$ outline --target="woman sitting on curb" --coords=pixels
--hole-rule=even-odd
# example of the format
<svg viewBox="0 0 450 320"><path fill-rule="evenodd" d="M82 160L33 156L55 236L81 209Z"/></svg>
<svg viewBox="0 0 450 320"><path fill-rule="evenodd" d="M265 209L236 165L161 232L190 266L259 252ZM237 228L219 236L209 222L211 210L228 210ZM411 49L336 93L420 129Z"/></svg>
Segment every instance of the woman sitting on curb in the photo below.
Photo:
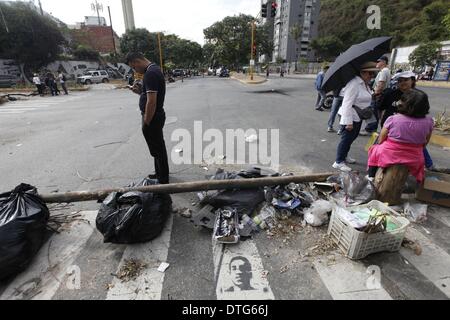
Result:
<svg viewBox="0 0 450 320"><path fill-rule="evenodd" d="M372 181L377 173L378 168L387 168L394 165L404 165L408 167L411 174L416 177L418 183L423 183L425 175L425 162L423 150L430 140L434 126L434 122L432 118L427 116L429 112L430 108L428 97L423 91L413 89L403 94L397 108L399 113L387 119L381 132L378 145L374 145L369 151L369 158L368 162L369 170L369 177Z"/></svg>

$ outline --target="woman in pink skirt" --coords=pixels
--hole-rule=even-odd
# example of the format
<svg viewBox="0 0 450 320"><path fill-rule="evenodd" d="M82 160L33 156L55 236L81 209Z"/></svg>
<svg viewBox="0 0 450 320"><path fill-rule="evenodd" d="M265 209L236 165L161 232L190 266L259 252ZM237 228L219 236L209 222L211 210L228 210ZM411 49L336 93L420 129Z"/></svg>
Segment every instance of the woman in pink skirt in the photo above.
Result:
<svg viewBox="0 0 450 320"><path fill-rule="evenodd" d="M430 108L428 97L425 93L419 90L411 90L404 94L398 104L398 114L394 115L387 119L381 132L378 145L374 145L369 151L368 169L369 177L372 181L375 176L378 168L387 168L394 165L404 165L408 167L411 174L416 177L418 183L423 183L425 174L425 161L423 153L424 147L429 143L434 126L434 122L432 118L428 116Z"/></svg>

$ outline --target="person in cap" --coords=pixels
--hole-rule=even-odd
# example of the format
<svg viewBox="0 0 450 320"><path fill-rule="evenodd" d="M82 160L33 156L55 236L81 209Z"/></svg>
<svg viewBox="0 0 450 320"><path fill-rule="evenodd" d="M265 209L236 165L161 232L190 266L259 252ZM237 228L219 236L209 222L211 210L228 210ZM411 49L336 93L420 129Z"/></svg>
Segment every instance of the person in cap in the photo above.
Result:
<svg viewBox="0 0 450 320"><path fill-rule="evenodd" d="M397 104L400 100L403 94L413 89L416 85L415 75L412 71L408 71L397 74L394 79L397 83L397 89L393 90L388 90L382 97L378 108L381 113L381 127L383 127L386 120L397 112Z"/></svg>
<svg viewBox="0 0 450 320"><path fill-rule="evenodd" d="M377 62L377 67L380 71L375 79L373 90L374 90L374 98L372 104L372 109L373 107L375 117L369 122L365 129L366 133L370 134L377 131L380 117L379 113L378 106L386 89L388 89L390 85L391 79L391 72L388 66L389 64L389 60L386 56L382 56Z"/></svg>
<svg viewBox="0 0 450 320"><path fill-rule="evenodd" d="M34 74L33 81L33 82L35 85L38 91L38 94L42 96L43 94L43 89L41 80L38 74Z"/></svg>
<svg viewBox="0 0 450 320"><path fill-rule="evenodd" d="M432 118L428 116L430 109L429 99L426 93L417 89L413 89L404 93L397 107L398 113L388 118L384 125L379 138L379 144L372 146L369 151L368 170L369 178L373 180L377 172L378 168L386 168L396 165L404 165L408 167L411 175L415 176L418 183L423 183L425 175L425 166L424 149L429 142L434 128L434 122Z"/></svg>
<svg viewBox="0 0 450 320"><path fill-rule="evenodd" d="M352 169L347 165L356 163L356 161L348 156L352 145L359 135L362 124L362 120L358 114L354 106L364 109L370 107L372 100L373 92L369 85L370 81L375 77L375 73L380 70L376 66L376 62L367 62L360 67L360 74L351 80L344 89L344 93L343 102L338 114L341 116L340 124L343 131L341 137L341 141L337 149L337 157L335 163L333 164L333 168L343 171L350 172Z"/></svg>
<svg viewBox="0 0 450 320"><path fill-rule="evenodd" d="M164 109L166 86L165 78L160 68L155 64L146 59L142 53L130 52L126 58L126 63L139 74L144 74L142 82L138 80L131 88L133 92L140 95L139 105L142 117L142 130L150 152L154 159L155 174L149 175L149 178L158 180L160 184L169 184L169 168L167 151L163 133L166 117Z"/></svg>
<svg viewBox="0 0 450 320"><path fill-rule="evenodd" d="M318 98L316 104L316 110L319 111L324 111L324 105L326 98L326 93L322 88L323 81L326 73L328 71L330 67L327 65L328 66L324 66L323 70L320 71L317 75L315 85L316 89L318 92Z"/></svg>
<svg viewBox="0 0 450 320"><path fill-rule="evenodd" d="M393 79L397 84L396 89L388 91L383 97L379 106L379 110L382 114L381 119L381 127L383 127L388 118L398 113L398 106L403 95L411 90L415 89L416 85L416 74L411 71L407 71L396 74ZM425 163L425 167L432 170L434 163L430 154L426 148L424 148Z"/></svg>

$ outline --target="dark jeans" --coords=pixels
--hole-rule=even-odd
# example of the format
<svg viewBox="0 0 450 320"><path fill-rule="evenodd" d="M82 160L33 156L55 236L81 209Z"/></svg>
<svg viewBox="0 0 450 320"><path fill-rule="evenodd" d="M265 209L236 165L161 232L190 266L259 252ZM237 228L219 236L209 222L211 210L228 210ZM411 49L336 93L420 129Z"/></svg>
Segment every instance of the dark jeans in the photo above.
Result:
<svg viewBox="0 0 450 320"><path fill-rule="evenodd" d="M336 162L339 164L345 162L346 160L352 144L356 140L359 135L361 129L362 123L363 122L354 122L353 125L353 130L351 131L346 130L344 125L342 129L344 131L343 132L341 136L341 141L339 145L338 145Z"/></svg>
<svg viewBox="0 0 450 320"><path fill-rule="evenodd" d="M378 130L379 123L380 119L379 114L379 107L378 109L379 101L374 99L373 99L370 107L372 108L376 121L367 124L367 125L365 129L368 132L377 132Z"/></svg>
<svg viewBox="0 0 450 320"><path fill-rule="evenodd" d="M321 90L319 91L318 92L318 98L316 104L316 108L323 108L326 98L326 92Z"/></svg>
<svg viewBox="0 0 450 320"><path fill-rule="evenodd" d="M151 155L154 159L155 172L160 184L169 184L169 168L167 151L164 139L163 130L165 124L166 118L165 112L158 111L149 125L145 125L143 120L142 123L142 130L149 149Z"/></svg>
<svg viewBox="0 0 450 320"><path fill-rule="evenodd" d="M335 97L333 101L330 117L328 122L328 126L329 128L333 128L336 118L337 115L342 105L343 101L343 97Z"/></svg>
<svg viewBox="0 0 450 320"><path fill-rule="evenodd" d="M427 149L428 148L424 148L425 167L428 168L434 167L433 166L434 164L430 154Z"/></svg>
<svg viewBox="0 0 450 320"><path fill-rule="evenodd" d="M43 95L43 86L41 83L40 85L36 85L37 91L38 89L38 94L41 95Z"/></svg>
<svg viewBox="0 0 450 320"><path fill-rule="evenodd" d="M68 95L68 91L65 83L61 83L61 86L65 94Z"/></svg>

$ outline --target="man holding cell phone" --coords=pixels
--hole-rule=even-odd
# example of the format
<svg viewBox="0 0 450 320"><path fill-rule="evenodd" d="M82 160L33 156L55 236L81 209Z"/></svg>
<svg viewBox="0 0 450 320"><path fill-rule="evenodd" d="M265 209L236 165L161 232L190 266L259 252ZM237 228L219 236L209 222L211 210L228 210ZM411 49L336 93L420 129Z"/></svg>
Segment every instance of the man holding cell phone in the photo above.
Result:
<svg viewBox="0 0 450 320"><path fill-rule="evenodd" d="M164 104L166 89L165 78L160 68L155 64L146 59L142 53L132 52L127 55L126 63L138 73L144 75L142 80L136 80L133 85L129 87L133 92L140 95L139 105L142 116L142 131L151 154L154 158L155 174L149 175L149 178L158 180L160 184L169 184L169 168L167 151L164 138L163 131L166 119L164 108Z"/></svg>

